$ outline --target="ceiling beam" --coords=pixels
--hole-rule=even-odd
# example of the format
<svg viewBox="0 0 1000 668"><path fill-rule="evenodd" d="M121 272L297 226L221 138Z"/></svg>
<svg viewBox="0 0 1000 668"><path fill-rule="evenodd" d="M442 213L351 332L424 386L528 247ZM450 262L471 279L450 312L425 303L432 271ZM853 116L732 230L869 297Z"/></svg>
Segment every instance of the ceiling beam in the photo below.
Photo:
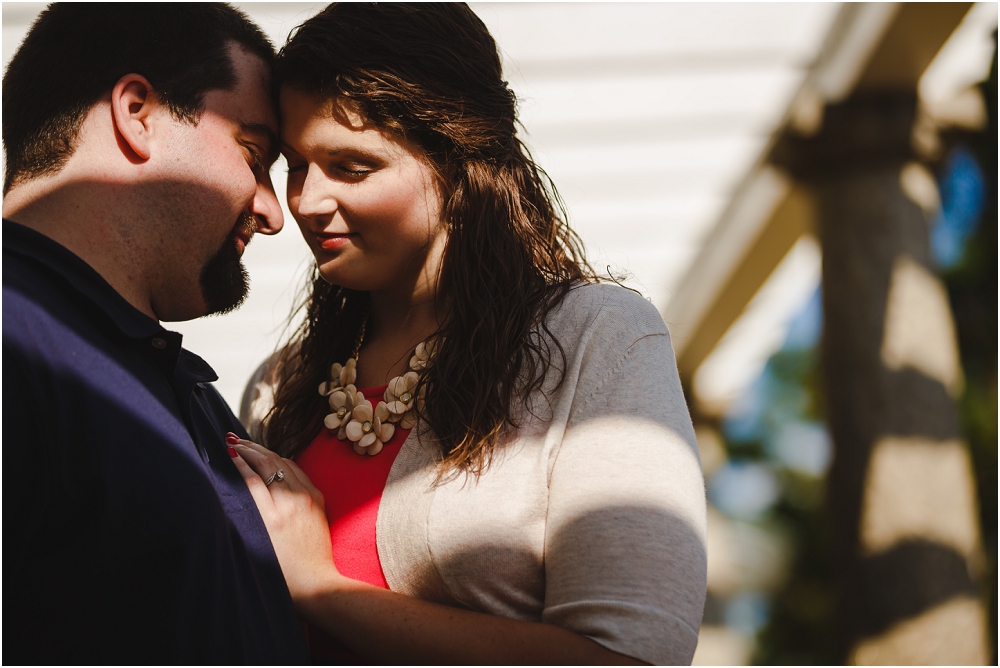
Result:
<svg viewBox="0 0 1000 668"><path fill-rule="evenodd" d="M782 134L802 134L801 112L794 106L811 103L819 113L810 131L819 130L823 105L840 100L856 92L879 90L915 90L921 76L973 3L955 3L845 4L786 118L770 142L763 159L746 178L665 309L665 318L673 336L682 380L688 388L693 375L801 235L813 229L812 205L807 194L766 161L766 157Z"/></svg>
<svg viewBox="0 0 1000 668"><path fill-rule="evenodd" d="M804 234L813 232L815 228L812 200L800 186L793 186L775 208L768 221L759 234L750 244L720 291L719 295L711 304L702 317L695 336L691 339L678 360L679 370L683 378L691 378L698 367L712 351L729 328L787 253Z"/></svg>

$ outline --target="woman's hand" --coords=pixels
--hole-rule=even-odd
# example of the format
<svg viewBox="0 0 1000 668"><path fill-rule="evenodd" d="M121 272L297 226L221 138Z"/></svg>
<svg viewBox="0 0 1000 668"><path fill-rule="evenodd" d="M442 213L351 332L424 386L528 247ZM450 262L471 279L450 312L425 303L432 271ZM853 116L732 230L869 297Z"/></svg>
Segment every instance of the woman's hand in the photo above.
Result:
<svg viewBox="0 0 1000 668"><path fill-rule="evenodd" d="M292 597L297 605L330 589L332 583L341 578L333 562L330 534L323 495L293 461L285 459L257 444L241 439L231 433L226 436L230 452L254 499L265 524Z"/></svg>
<svg viewBox="0 0 1000 668"><path fill-rule="evenodd" d="M258 445L227 434L227 442L238 455L233 458L255 500L275 548L284 576L299 614L354 651L379 664L573 664L582 665L641 664L634 659L611 651L588 638L549 624L516 620L439 605L355 581L338 574L334 564L323 496L296 464ZM269 486L264 483L279 470L285 471L281 480L274 478Z"/></svg>

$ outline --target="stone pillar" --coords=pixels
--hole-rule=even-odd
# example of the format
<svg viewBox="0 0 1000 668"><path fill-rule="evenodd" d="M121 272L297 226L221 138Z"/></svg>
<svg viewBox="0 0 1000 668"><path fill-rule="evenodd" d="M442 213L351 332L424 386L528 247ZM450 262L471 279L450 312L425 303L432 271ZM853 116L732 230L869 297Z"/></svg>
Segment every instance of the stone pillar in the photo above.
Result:
<svg viewBox="0 0 1000 668"><path fill-rule="evenodd" d="M928 228L924 213L901 188L901 170L913 157L910 146L917 99L908 93L861 96L826 108L821 132L810 138L787 137L777 144L772 158L807 186L815 199L823 255L824 333L822 353L829 421L836 450L828 481L828 504L833 518L839 583L838 636L844 662L863 664L981 664L988 661L986 615L977 597L976 575L981 553L971 459L961 439L955 400L963 385L947 293L930 266Z"/></svg>

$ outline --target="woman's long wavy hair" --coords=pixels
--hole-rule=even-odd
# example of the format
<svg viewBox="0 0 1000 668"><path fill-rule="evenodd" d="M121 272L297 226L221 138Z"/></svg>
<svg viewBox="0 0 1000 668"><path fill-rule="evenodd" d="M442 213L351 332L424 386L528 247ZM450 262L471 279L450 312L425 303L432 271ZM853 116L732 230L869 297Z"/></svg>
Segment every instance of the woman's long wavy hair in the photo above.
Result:
<svg viewBox="0 0 1000 668"><path fill-rule="evenodd" d="M380 129L418 144L439 176L445 193L442 215L450 229L436 295L439 316L438 353L421 378L427 397L421 415L438 439L442 469L482 473L506 433L517 426L518 407L543 383L556 355L565 354L545 328L545 317L577 282L597 280L585 259L579 238L567 227L565 212L553 185L516 136L516 98L504 81L497 46L483 23L465 4L396 4L334 3L299 27L277 56L276 84L349 108ZM265 420L264 440L285 457L298 455L318 434L329 407L316 389L328 376L331 363L350 357L367 305L367 295L327 283L314 270L304 321L282 354L274 407Z"/></svg>

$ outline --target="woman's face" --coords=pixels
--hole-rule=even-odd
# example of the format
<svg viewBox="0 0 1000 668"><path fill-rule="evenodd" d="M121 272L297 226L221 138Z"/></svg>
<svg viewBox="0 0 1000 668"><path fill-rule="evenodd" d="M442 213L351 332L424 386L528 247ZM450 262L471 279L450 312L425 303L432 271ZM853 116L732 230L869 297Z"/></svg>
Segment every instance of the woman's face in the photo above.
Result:
<svg viewBox="0 0 1000 668"><path fill-rule="evenodd" d="M419 289L418 283L433 282L448 233L441 220L442 198L436 175L416 150L366 123L360 116L339 106L336 111L331 100L322 101L287 88L281 92L280 105L283 118L282 149L288 164L287 198L289 207L316 259L321 276L328 282L355 290L370 291Z"/></svg>

